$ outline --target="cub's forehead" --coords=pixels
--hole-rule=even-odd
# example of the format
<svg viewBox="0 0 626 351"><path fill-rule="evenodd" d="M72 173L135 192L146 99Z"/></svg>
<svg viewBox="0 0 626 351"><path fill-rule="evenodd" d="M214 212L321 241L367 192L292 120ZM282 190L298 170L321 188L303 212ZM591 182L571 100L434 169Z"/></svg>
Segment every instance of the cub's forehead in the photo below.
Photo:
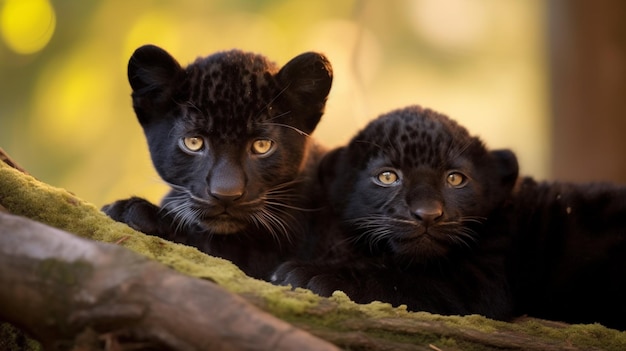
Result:
<svg viewBox="0 0 626 351"><path fill-rule="evenodd" d="M397 167L404 166L408 167L422 165L439 166L446 162L451 156L458 155L473 146L481 146L481 142L476 138L471 136L466 129L444 115L428 109L423 109L417 105L382 115L372 122L351 141L349 147L350 157L357 160L357 164L364 165L374 158L383 157L394 163Z"/></svg>
<svg viewBox="0 0 626 351"><path fill-rule="evenodd" d="M185 79L179 91L180 106L187 112L185 114L189 124L200 130L206 130L223 136L244 134L247 127L254 122L262 122L270 108L270 103L282 92L276 82L275 75L278 70L276 65L261 55L235 50L213 54L203 58L199 58L185 69Z"/></svg>
<svg viewBox="0 0 626 351"><path fill-rule="evenodd" d="M191 100L200 102L207 101L215 103L222 100L230 99L231 104L237 101L245 102L251 100L258 100L270 97L276 87L274 76L278 70L276 65L261 55L235 50L217 53L197 60L186 68L187 82L189 88Z"/></svg>
<svg viewBox="0 0 626 351"><path fill-rule="evenodd" d="M269 60L263 55L237 50L232 50L228 51L220 52L204 57L200 57L187 67L188 70L196 70L211 74L215 77L220 77L227 78L232 75L243 76L256 75L267 72L271 74L277 73L278 69L275 63Z"/></svg>

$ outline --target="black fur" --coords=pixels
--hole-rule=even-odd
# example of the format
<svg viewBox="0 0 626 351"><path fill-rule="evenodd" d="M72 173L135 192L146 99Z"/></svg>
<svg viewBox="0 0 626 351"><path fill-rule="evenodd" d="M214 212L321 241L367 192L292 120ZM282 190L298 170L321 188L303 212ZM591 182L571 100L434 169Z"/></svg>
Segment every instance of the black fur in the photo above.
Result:
<svg viewBox="0 0 626 351"><path fill-rule="evenodd" d="M329 295L335 290L342 290L357 302L381 301L407 305L409 309L448 314L479 313L499 320L524 315L574 323L599 323L618 329L626 329L626 188L609 184L539 183L528 177L517 178L518 170L515 154L506 150L488 151L478 139L470 136L465 129L443 115L414 106L389 113L372 122L345 147L329 153L322 162L321 170L330 210L326 217L337 219L329 231L328 245L334 249L319 261L305 263L294 261L283 264L273 276L274 282L309 288L323 295ZM382 187L374 177L384 171L393 171L399 175L400 183ZM467 183L459 187L446 187L445 176L452 171L467 175Z"/></svg>
<svg viewBox="0 0 626 351"><path fill-rule="evenodd" d="M511 200L490 226L489 230L508 230L515 238L510 262L509 273L516 302L516 313L572 323L589 323L598 322L606 326L626 330L626 188L610 184L596 183L590 184L538 183L529 178L522 178L519 182Z"/></svg>
<svg viewBox="0 0 626 351"><path fill-rule="evenodd" d="M512 309L511 297L505 275L505 250L510 244L507 236L496 233L487 236L481 230L486 218L505 201L515 182L518 170L515 156L507 150L489 152L478 138L470 136L465 129L443 115L416 106L385 114L372 122L345 147L333 151L323 160L322 179L328 190L329 218L335 217L339 222L329 228L331 252L321 260L310 263L290 262L282 265L272 279L277 283L305 287L326 296L337 290L345 291L354 301L362 303L378 300L398 305L406 304L410 310L421 310L445 314L482 314L494 318L505 319L511 317ZM392 172L398 176L397 182L383 185L377 178L386 172ZM446 181L451 173L465 177L461 186L452 186Z"/></svg>
<svg viewBox="0 0 626 351"><path fill-rule="evenodd" d="M276 265L292 255L303 231L301 224L314 206L305 194L310 188L310 178L323 151L308 138L321 118L332 81L332 69L327 59L319 53L304 53L294 58L280 69L263 56L236 50L218 53L199 59L184 68L164 50L155 46L147 45L137 49L128 62L128 77L132 89L133 107L146 136L154 166L162 179L172 187L159 207L139 198L121 200L102 208L108 215L145 233L196 246L205 252L231 260L250 276L266 279Z"/></svg>

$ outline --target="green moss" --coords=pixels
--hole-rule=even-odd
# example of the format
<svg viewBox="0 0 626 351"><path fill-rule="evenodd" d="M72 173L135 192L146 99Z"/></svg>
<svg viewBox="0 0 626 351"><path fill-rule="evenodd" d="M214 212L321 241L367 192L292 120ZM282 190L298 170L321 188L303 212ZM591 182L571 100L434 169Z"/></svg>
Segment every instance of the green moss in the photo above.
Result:
<svg viewBox="0 0 626 351"><path fill-rule="evenodd" d="M588 325L574 325L566 329L568 340L574 344L589 348L603 348L609 350L626 350L626 332L616 333L614 330L608 329L598 324L592 324Z"/></svg>
<svg viewBox="0 0 626 351"><path fill-rule="evenodd" d="M0 323L0 350L7 351L41 351L41 345L37 342L29 338L24 332L19 329L8 323Z"/></svg>
<svg viewBox="0 0 626 351"><path fill-rule="evenodd" d="M291 314L296 315L302 315L307 314L313 309L319 305L321 298L310 291L302 289L292 290L288 287L279 287L275 288L267 289L263 296L269 309L280 315L287 315Z"/></svg>
<svg viewBox="0 0 626 351"><path fill-rule="evenodd" d="M328 335L329 331L350 331L367 333L369 337L393 343L432 344L443 349L447 347L482 350L501 348L497 345L485 346L469 335L501 335L504 341L509 333L520 333L531 339L544 340L551 344L572 344L582 348L593 347L610 350L626 350L626 333L608 329L598 325L559 326L530 319L514 323L498 322L479 316L442 316L421 312L408 312L405 307L392 308L389 304L377 302L365 305L354 304L344 293L337 292L331 298L321 298L307 290L276 286L248 277L228 261L206 255L194 248L173 243L137 232L125 225L111 220L92 205L77 198L65 190L52 187L23 174L0 162L0 204L15 214L24 216L84 237L123 246L189 275L214 281L230 291L239 294L258 306L279 317L320 335Z"/></svg>

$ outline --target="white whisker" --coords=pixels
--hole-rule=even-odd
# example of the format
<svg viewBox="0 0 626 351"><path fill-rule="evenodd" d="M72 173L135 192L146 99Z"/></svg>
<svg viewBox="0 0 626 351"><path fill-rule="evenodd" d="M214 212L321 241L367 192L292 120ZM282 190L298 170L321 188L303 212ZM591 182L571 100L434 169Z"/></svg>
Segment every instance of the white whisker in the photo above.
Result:
<svg viewBox="0 0 626 351"><path fill-rule="evenodd" d="M286 124L278 123L266 122L263 124L278 126L287 128L295 131L299 134L303 136L309 137L311 136L307 133L293 126L291 126Z"/></svg>

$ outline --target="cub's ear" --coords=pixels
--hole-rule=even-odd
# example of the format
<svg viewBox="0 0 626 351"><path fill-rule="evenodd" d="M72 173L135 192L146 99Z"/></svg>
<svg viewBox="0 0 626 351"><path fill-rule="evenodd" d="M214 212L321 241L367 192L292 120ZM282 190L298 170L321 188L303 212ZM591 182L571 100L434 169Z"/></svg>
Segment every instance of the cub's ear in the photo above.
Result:
<svg viewBox="0 0 626 351"><path fill-rule="evenodd" d="M305 133L310 133L314 130L324 111L327 98L332 84L333 74L331 65L327 58L322 54L311 52L307 52L297 56L284 65L277 75L277 80L284 88L287 95L291 97L298 106L304 106L306 115L303 127Z"/></svg>
<svg viewBox="0 0 626 351"><path fill-rule="evenodd" d="M519 175L519 167L516 155L510 150L506 149L497 150L491 151L491 155L494 161L495 165L497 171L500 176L501 181L503 185L512 187L515 183Z"/></svg>
<svg viewBox="0 0 626 351"><path fill-rule="evenodd" d="M163 92L182 70L180 64L168 53L159 47L152 45L145 45L135 50L129 61L127 71L129 82L133 90L133 97L149 94L155 96Z"/></svg>

